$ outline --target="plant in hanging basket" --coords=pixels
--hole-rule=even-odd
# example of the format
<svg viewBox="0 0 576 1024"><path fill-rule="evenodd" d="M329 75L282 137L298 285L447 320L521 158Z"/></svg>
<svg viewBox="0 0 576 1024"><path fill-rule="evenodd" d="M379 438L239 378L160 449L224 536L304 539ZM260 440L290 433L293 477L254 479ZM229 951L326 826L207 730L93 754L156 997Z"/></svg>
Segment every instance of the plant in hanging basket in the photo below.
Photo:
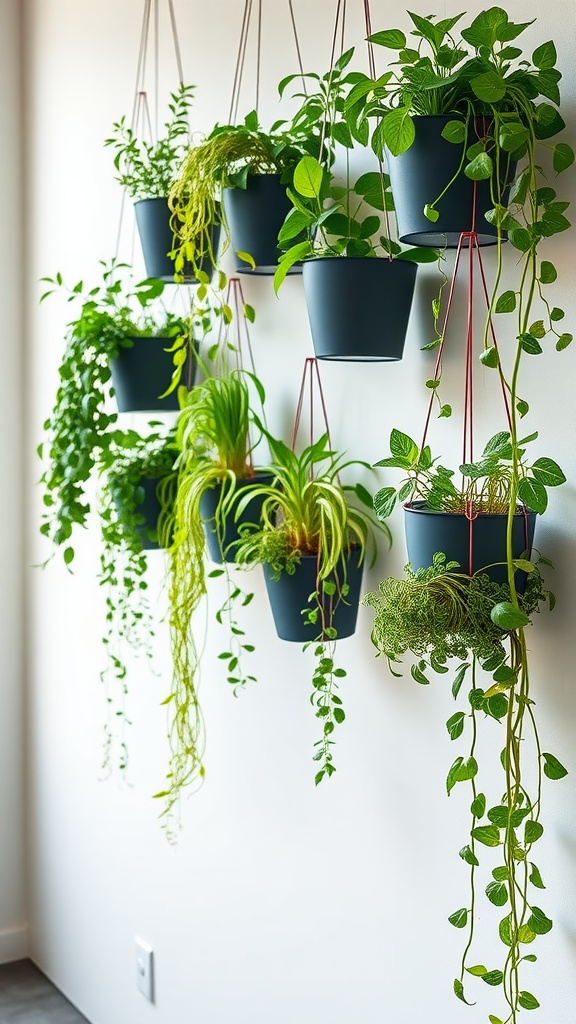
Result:
<svg viewBox="0 0 576 1024"><path fill-rule="evenodd" d="M506 230L511 244L524 253L544 238L569 227L563 215L566 206L553 196L539 196L539 185L548 186L538 151L539 144L552 151L554 172L560 173L574 161L574 152L565 142L551 142L566 126L557 108L560 102L556 47L552 41L543 42L528 59L515 41L531 23L513 23L504 9L496 7L481 12L456 37L452 31L465 14L443 19L410 13L414 42L400 29L377 31L369 40L398 52L392 68L375 80L363 75L347 96L344 118L352 136L366 144L368 119L376 119L370 144L379 156L388 151L401 239L433 245L456 244L461 231L478 230L480 244L501 241ZM516 161L523 161L522 170L516 179Z"/></svg>
<svg viewBox="0 0 576 1024"><path fill-rule="evenodd" d="M339 475L351 466L369 467L358 460L347 461L331 449L326 433L299 456L282 442L269 437L274 478L271 484L254 484L239 501L237 514L241 514L247 502L255 495L262 499L261 526L241 526L241 540L235 558L246 567L262 563L277 631L281 638L305 643L305 649L312 646L316 660L311 700L324 727L314 758L319 764L316 783L335 772L332 753L334 729L345 717L337 682L347 674L335 664L335 640L355 632L363 565L367 556L375 560L377 523L363 505L371 508L370 496L363 486L342 484ZM384 526L383 533L391 541L389 530Z"/></svg>
<svg viewBox="0 0 576 1024"><path fill-rule="evenodd" d="M165 802L164 814L170 820L183 789L203 779L204 728L197 693L200 659L193 634L193 618L207 589L207 578L223 577L227 590L225 602L216 614L217 621L225 626L229 635L229 647L219 656L226 664L228 681L235 691L255 677L243 673L242 656L253 651L237 621L235 607L248 604L253 595L243 591L232 576L226 558L231 540L229 529L245 486L257 478L251 455L262 431L259 418L252 410L255 394L260 405L264 402L264 389L254 374L234 369L223 377L208 376L188 394L177 424L178 470L177 491L174 508L174 534L169 550L169 620L172 646L173 678L172 690L166 701L169 706L171 757L166 789L156 795ZM206 530L215 531L222 567L206 569L207 540ZM203 520L203 498L215 489L218 495L208 525ZM258 519L258 501L250 507L250 515Z"/></svg>
<svg viewBox="0 0 576 1024"><path fill-rule="evenodd" d="M109 665L100 675L106 688L108 712L105 734L104 768L110 768L116 730L113 725L120 723L119 768L125 772L128 762L126 729L131 720L125 708L128 692L125 646L151 660L155 623L146 593L148 586L146 575L149 550L170 544L177 476L174 467L177 451L173 430L167 434L158 429L162 425L151 421L152 432L143 437L134 430L112 430L109 446L101 453L98 469L102 480L99 509L102 537L99 582L106 590L106 623L103 643Z"/></svg>
<svg viewBox="0 0 576 1024"><path fill-rule="evenodd" d="M531 541L522 544L522 525L529 519L525 511L516 516L517 500L534 513L544 513L548 502L547 489L565 482L564 473L552 459L541 457L529 464L525 456L526 446L537 439L537 433L518 440L516 414L511 417L511 429L491 437L478 462L460 465L463 483L457 489L451 472L432 458L429 446L419 448L409 436L393 430L390 442L391 456L378 465L401 469L406 475L399 489L385 487L374 497L378 515L387 519L398 499L433 517L465 517L470 560L482 520L501 517L499 549L495 555L484 549L485 568L451 560L450 550L429 549L426 563L407 566L404 580L387 579L363 600L375 610L372 638L379 654L387 658L392 674L407 652L414 658L410 674L419 684L428 684L430 671L443 675L450 671L450 659L458 658L451 692L457 700L467 677L471 684L464 706L445 723L451 740L457 740L467 728L471 746L452 763L446 781L448 795L459 782L471 784L470 832L459 855L470 868L471 892L469 904L448 917L453 926L467 930L467 941L459 975L454 981L454 993L467 1003L464 984L467 973L501 989L506 1004L505 1021L516 1024L520 1009L538 1007L537 997L520 987L520 964L528 959L523 947L551 929L552 922L537 904L537 891L545 886L532 858L532 847L544 831L540 819L543 775L560 780L567 772L553 753L542 753L529 686L530 669L525 629L544 602L554 607L554 596L544 588L539 566L551 564L538 554L531 560ZM502 966L493 969L474 963L476 903L482 845L501 850L501 862L493 871L485 892L491 904L505 909L498 931L506 950ZM476 742L483 718L503 725L504 747L500 761L503 773L493 806L481 787ZM515 372L510 393L515 408L517 376ZM506 570L495 579L494 561ZM516 532L514 520L520 518L521 530ZM490 1017L501 1024L505 1017Z"/></svg>
<svg viewBox="0 0 576 1024"><path fill-rule="evenodd" d="M164 134L156 141L141 138L136 128L129 125L125 116L114 124L111 137L105 140L105 145L114 148L114 161L118 181L129 197L135 200L135 212L148 276L159 278L168 282L174 282L174 265L169 255L173 246L168 196L188 147L190 136L189 114L194 87L181 83L177 91L171 94L169 106L170 116L164 126ZM144 106L142 131L151 130L149 110ZM210 240L217 250L217 235ZM210 269L208 265L202 269Z"/></svg>
<svg viewBox="0 0 576 1024"><path fill-rule="evenodd" d="M41 530L57 546L64 545L64 560L69 565L75 554L70 542L74 528L86 524L89 508L85 493L87 483L95 466L105 455L111 443L117 414L109 410L109 400L113 392L111 385L111 362L142 340L151 345L161 335L165 347L174 348L174 356L166 354L166 381L153 380L150 385L156 394L168 384L174 358L180 367L185 363L190 343L190 328L187 322L164 309L159 317L151 312L164 287L162 282L148 279L131 286L121 280L127 265L113 261L109 264L102 263L102 283L88 291L80 281L71 289L66 288L60 275L42 279L52 287L41 298L63 288L68 294L68 301L80 305L78 316L67 325L66 346L59 370L59 383L52 412L43 426L48 438L39 447L39 454L47 463L41 479L46 510Z"/></svg>

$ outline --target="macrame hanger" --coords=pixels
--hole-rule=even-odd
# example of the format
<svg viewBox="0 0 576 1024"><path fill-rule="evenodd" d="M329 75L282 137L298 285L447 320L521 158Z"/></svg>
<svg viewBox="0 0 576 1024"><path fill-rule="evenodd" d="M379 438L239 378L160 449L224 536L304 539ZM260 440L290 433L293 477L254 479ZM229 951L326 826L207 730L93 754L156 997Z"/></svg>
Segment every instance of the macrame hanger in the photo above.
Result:
<svg viewBox="0 0 576 1024"><path fill-rule="evenodd" d="M263 22L263 0L245 0L241 26L239 43L236 61L228 120L230 124L236 124L237 118L250 31L252 12L255 3L257 7L256 28L255 92L255 109L258 115L260 104L262 56ZM288 0L288 8L300 74L302 78L305 94L306 88L300 45L293 5L293 0Z"/></svg>
<svg viewBox="0 0 576 1024"><path fill-rule="evenodd" d="M159 129L159 110L160 18L159 14L160 0L144 0L144 6L136 72L135 90L130 129L136 135L147 136L153 142L157 142ZM171 32L179 84L184 85L183 65L174 9L173 0L167 0ZM148 50L150 43L150 28L153 20L153 41L154 63L153 75L154 119L151 115L146 86L147 82L147 72ZM118 259L119 254L126 197L124 191L122 196L116 244L115 258ZM131 262L133 256L134 236L133 232Z"/></svg>
<svg viewBox="0 0 576 1024"><path fill-rule="evenodd" d="M461 233L457 246L455 260L441 332L433 379L437 380L441 371L446 336L452 310L456 283L463 249L468 248L467 310L466 317L466 351L464 381L464 401L462 455L462 463L472 463L474 459L474 336L475 260L478 268L482 292L488 315L488 331L500 364L500 354L491 309L490 299L478 235L476 231L476 199L477 185L474 181L471 226L471 230ZM469 575L473 575L473 523L477 516L471 500L467 500L465 511L469 524ZM430 395L421 446L421 451L425 446L435 399L434 389ZM505 412L510 431L512 427L511 408L503 376L499 374ZM525 508L525 541L528 549L527 513ZM462 490L465 485L462 477Z"/></svg>
<svg viewBox="0 0 576 1024"><path fill-rule="evenodd" d="M296 411L292 438L291 449L295 450L306 394L308 394L309 412L309 442L311 447L315 442L315 407L314 394L316 389L319 398L322 417L330 449L332 445L325 400L317 358L308 356L305 361ZM311 480L313 477L313 466L311 463L310 471Z"/></svg>

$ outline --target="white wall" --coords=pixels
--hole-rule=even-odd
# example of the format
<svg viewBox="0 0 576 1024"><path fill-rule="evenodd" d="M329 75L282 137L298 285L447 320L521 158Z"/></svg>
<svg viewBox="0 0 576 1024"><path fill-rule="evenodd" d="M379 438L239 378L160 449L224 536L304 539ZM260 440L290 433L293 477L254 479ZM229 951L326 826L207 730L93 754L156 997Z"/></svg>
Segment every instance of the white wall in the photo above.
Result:
<svg viewBox="0 0 576 1024"><path fill-rule="evenodd" d="M0 852L0 962L16 959L26 954L27 938L24 893L24 782L23 691L22 645L23 631L22 589L22 432L23 362L22 281L24 270L22 259L21 152L20 42L19 7L17 0L5 0L0 6L0 136L3 140L0 161L0 222L2 226L2 244L0 250L3 320L2 324L3 394L0 406L0 430L4 439L0 452L0 474L3 497L0 514L0 559L2 566L2 586L0 604Z"/></svg>
<svg viewBox="0 0 576 1024"><path fill-rule="evenodd" d="M207 779L202 791L184 804L184 828L177 846L166 844L150 795L162 785L166 763L165 722L159 703L169 688L167 638L159 635L159 678L135 663L130 672L130 786L98 779L104 708L100 689L102 600L95 581L99 537L95 523L81 541L76 574L69 576L58 563L30 575L30 811L32 956L95 1024L352 1024L481 1022L497 1004L492 990L478 993L478 1005L466 1012L451 994L462 938L445 919L465 899L466 875L457 852L465 841L467 794L445 798L444 777L454 755L443 726L454 706L442 680L427 688L393 677L372 656L369 613L361 609L358 634L339 646L349 674L344 687L347 721L338 735L336 777L315 791L311 750L318 731L309 703L310 659L275 638L260 578L245 623L258 648L254 661L259 683L234 701L215 657L222 647L211 618L201 691L208 732ZM131 107L141 0L29 0L27 45L29 88L30 237L27 280L32 321L28 414L35 439L51 405L66 309L37 305L36 278L60 269L71 281L94 274L97 259L113 254L120 197L102 141L114 119ZM537 543L556 562L557 611L541 618L530 635L543 740L572 770L566 781L546 787L546 834L538 860L547 880L546 905L556 924L552 935L539 942L538 978L529 982L544 1007L533 1016L544 1024L573 1024L576 1001L574 872L576 868L574 698L574 488L576 457L573 386L576 348L527 366L525 393L538 398L543 451L560 461L571 482L553 497ZM423 271L404 361L395 365L322 367L335 442L370 462L382 457L393 424L411 433L421 428L431 358L420 350L428 335L429 272ZM311 348L300 280L288 280L278 301L268 279L244 281L245 293L259 313L254 333L257 367L268 389L271 429L284 429L292 416L302 365ZM194 117L200 130L226 117L241 11L240 0L213 0L208 10L177 2L187 78L199 85ZM273 85L295 63L284 4L265 6L265 120L274 116ZM554 35L565 75L565 106L574 129L574 14L572 0L560 0L529 34L534 43ZM326 68L334 0L297 0L306 67ZM157 957L157 1004L152 1009L135 990L132 942L135 932L152 944ZM549 241L546 251L563 271L557 299L574 316L572 237ZM477 423L482 437L502 426L500 405L487 373ZM405 558L399 518L394 552L382 556L367 583L400 570ZM446 386L455 394L462 372L460 334L456 330L447 359ZM482 905L480 928L491 935L482 955L497 962L493 927L498 913ZM456 461L458 437L444 424L435 431L435 447ZM395 4L373 4L375 29L403 22ZM47 554L34 531L28 538L28 560L37 562ZM360 3L350 13L350 40L361 39ZM39 510L36 464L29 467L29 500ZM151 586L161 588L161 556L152 556ZM526 0L520 13L525 20L540 14L537 0ZM574 195L573 174L561 187Z"/></svg>

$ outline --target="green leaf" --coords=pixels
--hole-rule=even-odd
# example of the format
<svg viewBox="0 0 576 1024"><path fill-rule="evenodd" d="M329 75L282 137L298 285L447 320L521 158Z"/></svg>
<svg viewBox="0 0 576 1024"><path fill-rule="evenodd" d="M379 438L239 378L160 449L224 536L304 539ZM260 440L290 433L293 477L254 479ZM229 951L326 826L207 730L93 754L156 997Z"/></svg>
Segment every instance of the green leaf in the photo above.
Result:
<svg viewBox="0 0 576 1024"><path fill-rule="evenodd" d="M523 228L510 230L508 233L508 239L512 246L524 253L529 251L532 246L532 237L529 231Z"/></svg>
<svg viewBox="0 0 576 1024"><path fill-rule="evenodd" d="M493 163L491 157L483 151L465 166L464 172L467 177L473 180L486 180L491 178L493 173Z"/></svg>
<svg viewBox="0 0 576 1024"><path fill-rule="evenodd" d="M388 176L383 176L377 172L367 172L360 177L356 182L353 190L355 194L362 197L368 204L376 209L383 211L389 207L386 201L386 192L389 181Z"/></svg>
<svg viewBox="0 0 576 1024"><path fill-rule="evenodd" d="M542 261L540 265L540 280L542 284L549 284L554 282L557 278L557 272L555 267L550 261Z"/></svg>
<svg viewBox="0 0 576 1024"><path fill-rule="evenodd" d="M397 156L409 149L415 138L415 130L409 107L397 107L389 112L382 120L382 131L385 143L392 154Z"/></svg>
<svg viewBox="0 0 576 1024"><path fill-rule="evenodd" d="M414 464L418 459L419 449L414 440L407 435L396 429L392 429L390 437L390 450L392 455L398 458L406 459L410 464Z"/></svg>
<svg viewBox="0 0 576 1024"><path fill-rule="evenodd" d="M568 774L568 771L554 755L550 753L543 753L544 765L543 769L544 773L549 779L558 780L564 777Z"/></svg>
<svg viewBox="0 0 576 1024"><path fill-rule="evenodd" d="M529 411L529 406L527 402L523 400L519 400L516 406L519 415L522 419Z"/></svg>
<svg viewBox="0 0 576 1024"><path fill-rule="evenodd" d="M430 204L426 204L423 209L424 216L432 222L438 221L440 215L438 211Z"/></svg>
<svg viewBox="0 0 576 1024"><path fill-rule="evenodd" d="M466 138L466 125L464 121L460 120L449 120L442 130L441 135L448 141L454 143L463 143Z"/></svg>
<svg viewBox="0 0 576 1024"><path fill-rule="evenodd" d="M516 307L516 292L509 290L500 295L497 301L495 309L495 313L504 313L513 312Z"/></svg>
<svg viewBox="0 0 576 1024"><path fill-rule="evenodd" d="M508 824L508 819L509 815L507 806L499 805L489 809L487 816L492 823L497 825L500 828L506 828Z"/></svg>
<svg viewBox="0 0 576 1024"><path fill-rule="evenodd" d="M240 250L236 250L236 256L242 261L248 264L253 271L257 267L254 259L252 255L246 252Z"/></svg>
<svg viewBox="0 0 576 1024"><path fill-rule="evenodd" d="M503 865L493 869L492 874L495 880L500 881L507 881L509 878L509 871L507 867Z"/></svg>
<svg viewBox="0 0 576 1024"><path fill-rule="evenodd" d="M553 153L553 167L557 174L558 174L565 170L574 163L575 157L574 152L570 146L564 143L560 143L555 145Z"/></svg>
<svg viewBox="0 0 576 1024"><path fill-rule="evenodd" d="M397 498L395 488L387 487L379 490L374 497L374 510L378 519L383 520L390 516L396 504Z"/></svg>
<svg viewBox="0 0 576 1024"><path fill-rule="evenodd" d="M536 997L529 992L524 990L519 992L518 998L518 1002L521 1007L526 1010L537 1009L540 1005L540 1004Z"/></svg>
<svg viewBox="0 0 576 1024"><path fill-rule="evenodd" d="M533 477L546 487L558 486L566 482L566 478L562 470L554 460L544 457L535 460L532 468Z"/></svg>
<svg viewBox="0 0 576 1024"><path fill-rule="evenodd" d="M411 674L415 681L422 685L429 685L429 680L422 671L417 665L411 665Z"/></svg>
<svg viewBox="0 0 576 1024"><path fill-rule="evenodd" d="M489 847L495 847L500 845L500 833L498 827L492 824L485 826L478 826L472 829L471 835L479 842Z"/></svg>
<svg viewBox="0 0 576 1024"><path fill-rule="evenodd" d="M493 368L497 368L499 364L498 353L495 347L492 346L485 349L480 356L480 360L483 365Z"/></svg>
<svg viewBox="0 0 576 1024"><path fill-rule="evenodd" d="M452 741L456 739L463 733L465 715L464 712L457 712L446 722L446 727Z"/></svg>
<svg viewBox="0 0 576 1024"><path fill-rule="evenodd" d="M455 760L450 769L447 777L446 784L448 795L457 783L471 780L477 775L478 769L478 765L475 758L471 756L467 758L459 757Z"/></svg>
<svg viewBox="0 0 576 1024"><path fill-rule="evenodd" d="M486 894L490 902L494 905L500 907L505 905L508 899L508 894L507 885L502 881L492 881L486 888Z"/></svg>
<svg viewBox="0 0 576 1024"><path fill-rule="evenodd" d="M499 935L502 942L506 945L510 947L512 943L511 942L511 923L510 918L511 917L507 916L501 920L499 926Z"/></svg>
<svg viewBox="0 0 576 1024"><path fill-rule="evenodd" d="M470 667L468 663L464 663L458 669L453 682L452 687L452 693L455 700L460 690L463 681L467 671L469 667Z"/></svg>
<svg viewBox="0 0 576 1024"><path fill-rule="evenodd" d="M243 310L244 316L250 323L254 323L256 314L254 308L249 304L245 303Z"/></svg>
<svg viewBox="0 0 576 1024"><path fill-rule="evenodd" d="M294 171L293 184L298 193L306 198L320 199L323 177L323 170L318 160L312 156L306 155L299 161Z"/></svg>
<svg viewBox="0 0 576 1024"><path fill-rule="evenodd" d="M494 970L489 972L488 972L482 976L482 980L487 984L493 986L497 986L502 984L503 978L503 972L498 970Z"/></svg>
<svg viewBox="0 0 576 1024"><path fill-rule="evenodd" d="M499 102L506 94L506 85L501 75L494 70L491 70L473 78L470 83L473 92L482 101L490 104Z"/></svg>
<svg viewBox="0 0 576 1024"><path fill-rule="evenodd" d="M537 480L530 478L523 478L520 482L518 489L518 494L521 501L530 509L542 515L546 510L548 501L545 487Z"/></svg>
<svg viewBox="0 0 576 1024"><path fill-rule="evenodd" d="M462 928L466 927L468 915L468 910L465 908L463 908L453 913L448 917L448 921L456 928Z"/></svg>
<svg viewBox="0 0 576 1024"><path fill-rule="evenodd" d="M573 335L569 333L563 333L558 339L555 346L557 351L561 351L565 349L571 343L573 339Z"/></svg>
<svg viewBox="0 0 576 1024"><path fill-rule="evenodd" d="M459 978L455 978L453 984L453 989L456 996L467 1005L473 1005L468 1003L464 995L464 990L463 985Z"/></svg>
<svg viewBox="0 0 576 1024"><path fill-rule="evenodd" d="M521 943L528 944L534 941L536 937L536 933L525 924L519 927L518 932L518 941Z"/></svg>
<svg viewBox="0 0 576 1024"><path fill-rule="evenodd" d="M407 46L407 40L405 34L400 30L394 29L376 32L368 37L368 41L388 48L401 50Z"/></svg>
<svg viewBox="0 0 576 1024"><path fill-rule="evenodd" d="M472 967L466 968L466 971L473 976L480 977L487 973L487 968L482 965L477 965Z"/></svg>
<svg viewBox="0 0 576 1024"><path fill-rule="evenodd" d="M518 336L519 343L522 350L531 355L538 355L542 353L542 348L538 340L529 333L525 332Z"/></svg>
<svg viewBox="0 0 576 1024"><path fill-rule="evenodd" d="M467 863L472 866L479 866L479 862L477 858L468 844L459 851L459 856Z"/></svg>
<svg viewBox="0 0 576 1024"><path fill-rule="evenodd" d="M510 602L503 601L496 604L491 611L491 618L495 625L506 631L515 630L525 626L529 624L529 620L525 613L516 607Z"/></svg>
<svg viewBox="0 0 576 1024"><path fill-rule="evenodd" d="M483 817L486 807L486 797L482 794L478 794L472 802L471 807L471 812L473 816L479 819Z"/></svg>
<svg viewBox="0 0 576 1024"><path fill-rule="evenodd" d="M493 7L482 12L474 19L469 28L462 30L461 35L468 43L476 49L484 46L491 50L499 37L499 29L508 22L508 16L501 8Z"/></svg>
<svg viewBox="0 0 576 1024"><path fill-rule="evenodd" d="M537 888L542 889L546 888L542 880L540 872L536 865L533 862L531 865L531 871L529 877L530 882Z"/></svg>
<svg viewBox="0 0 576 1024"><path fill-rule="evenodd" d="M542 836L544 829L540 822L532 820L528 820L525 825L524 836L524 841L526 845L530 845L534 843Z"/></svg>
<svg viewBox="0 0 576 1024"><path fill-rule="evenodd" d="M535 49L532 55L532 60L535 66L540 69L549 69L555 67L557 59L557 53L553 41L547 41Z"/></svg>

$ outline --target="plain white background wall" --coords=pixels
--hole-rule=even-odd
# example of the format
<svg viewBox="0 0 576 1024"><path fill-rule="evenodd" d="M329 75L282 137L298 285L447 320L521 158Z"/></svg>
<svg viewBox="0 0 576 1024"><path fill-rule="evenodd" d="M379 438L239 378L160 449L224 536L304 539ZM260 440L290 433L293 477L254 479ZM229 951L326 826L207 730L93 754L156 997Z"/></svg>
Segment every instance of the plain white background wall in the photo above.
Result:
<svg viewBox="0 0 576 1024"><path fill-rule="evenodd" d="M23 347L22 292L23 267L22 260L20 41L20 21L18 0L6 0L0 6L0 135L3 145L0 161L0 219L3 239L0 257L0 276L3 287L3 356L4 382L0 416L0 429L5 440L0 450L0 476L3 482L0 540L0 557L2 564L2 594L0 610L0 708L0 958L0 962L15 959L26 954L27 941L24 896L24 780L22 640L23 634L22 581L22 435Z"/></svg>
<svg viewBox="0 0 576 1024"><path fill-rule="evenodd" d="M45 572L30 572L30 814L32 954L38 963L95 1024L350 1024L483 1022L499 1003L491 990L476 992L478 1004L468 1011L450 994L461 951L461 935L447 923L447 915L466 900L466 873L457 853L466 840L468 793L445 796L444 776L455 754L443 727L454 706L442 679L427 689L391 676L372 654L369 613L362 608L357 635L338 647L348 675L343 692L348 718L338 737L336 777L315 791L311 751L319 732L309 704L311 659L275 637L260 577L254 574L255 599L244 619L257 648L253 663L259 682L234 701L217 660L222 641L210 615L201 694L208 728L207 779L202 791L183 804L184 827L177 846L167 845L150 795L161 787L166 766L165 717L159 703L170 687L167 639L160 629L156 677L139 663L130 664L130 785L99 778L104 703L99 681L103 600L96 583L98 532L96 521L80 540L73 577L55 560ZM55 300L38 309L36 279L60 269L68 281L91 280L99 259L113 255L120 200L109 153L100 146L113 121L131 108L142 5L140 0L29 0L27 7L29 218L28 300L32 322L27 390L31 437L37 441L54 392L67 310ZM576 469L573 383L576 349L528 365L523 392L537 404L542 451L561 462L570 482L553 497L536 543L555 562L558 609L537 622L530 634L542 739L572 770L566 781L546 787L546 833L538 859L548 886L544 901L556 928L539 946L538 978L525 983L543 1003L533 1018L545 1024L574 1024L576 912L573 882L576 859L574 724L574 484ZM413 433L422 427L431 357L419 349L430 337L428 305L434 272L421 271L404 361L394 365L327 365L322 371L335 442L353 456L372 461L384 456L392 425ZM258 309L254 337L258 370L266 386L271 430L288 432L304 359L312 353L300 279L288 280L277 301L270 280L244 280L245 297ZM176 3L187 79L198 85L193 124L201 131L226 118L242 10L241 0L215 0L209 5ZM296 67L286 3L264 2L263 122L276 119L275 84ZM573 0L560 0L526 36L526 48L554 36L564 77L564 107L574 137L574 22ZM326 71L335 0L300 0L295 4L306 68ZM135 991L134 934L150 942L156 953L157 1003L153 1008ZM572 237L550 240L545 251L562 271L556 300L574 318ZM490 372L480 379L477 426L481 441L503 425L501 407ZM461 407L462 334L454 330L444 378L457 415ZM478 956L498 963L497 910L481 904ZM383 553L366 586L401 568L405 557L399 517L392 554ZM433 445L449 460L458 460L457 418L434 428ZM409 24L395 4L373 3L374 29ZM360 43L363 32L359 4L350 4L349 42ZM537 0L506 5L524 21L539 14ZM34 563L47 557L34 525L26 549ZM38 465L30 465L28 501L39 512ZM162 591L162 555L151 556L151 592ZM501 740L495 727L485 749L494 765ZM165 47L165 93L177 81ZM561 194L574 197L574 174L562 180ZM438 13L455 13L459 6L449 1Z"/></svg>

